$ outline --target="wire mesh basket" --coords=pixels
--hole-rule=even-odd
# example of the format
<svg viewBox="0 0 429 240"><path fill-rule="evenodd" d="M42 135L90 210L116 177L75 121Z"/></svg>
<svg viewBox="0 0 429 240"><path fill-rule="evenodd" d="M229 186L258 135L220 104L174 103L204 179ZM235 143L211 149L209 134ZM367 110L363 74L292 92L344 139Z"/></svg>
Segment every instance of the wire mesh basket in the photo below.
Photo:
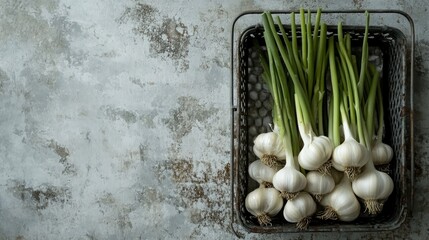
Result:
<svg viewBox="0 0 429 240"><path fill-rule="evenodd" d="M381 70L381 85L385 110L385 135L383 141L391 146L394 151L394 158L387 166L382 167L392 178L394 182L394 190L385 204L382 212L374 217L363 212L354 222L322 221L314 218L306 231L374 231L389 230L397 228L402 224L412 208L413 186L413 71L414 45L414 26L411 17L402 11L390 10L370 10L371 20L368 39L370 60ZM277 216L272 218L272 224L268 226L260 226L257 220L245 209L245 196L259 185L248 177L248 165L257 159L252 151L253 141L258 134L269 131L269 125L272 121L271 110L271 96L261 76L262 70L259 61L259 55L254 43L264 46L263 29L260 23L261 12L245 12L234 20L232 35L232 134L231 183L232 227L238 223L250 232L272 233L277 232L296 232L295 224L285 222L281 211ZM351 33L353 51L359 52L362 45L364 30L364 10L355 11L322 11L322 18L328 25L328 31L330 35L335 35L337 22L342 20L344 33ZM271 14L280 16L284 24L290 22L291 11L271 11ZM285 24L285 29L290 29L289 25Z"/></svg>

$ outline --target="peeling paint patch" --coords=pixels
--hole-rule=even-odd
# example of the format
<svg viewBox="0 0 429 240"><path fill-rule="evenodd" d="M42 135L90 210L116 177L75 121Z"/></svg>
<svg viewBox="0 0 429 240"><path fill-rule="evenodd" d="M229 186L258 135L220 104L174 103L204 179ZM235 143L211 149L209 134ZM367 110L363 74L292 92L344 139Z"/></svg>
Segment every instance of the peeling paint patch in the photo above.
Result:
<svg viewBox="0 0 429 240"><path fill-rule="evenodd" d="M230 41L229 36L225 30L225 25L220 23L219 19L226 19L230 18L228 11L221 5L223 4L219 4L211 8L206 11L199 13L199 18L202 23L204 23L204 27L195 26L193 31L196 31L193 35L197 36L193 40L192 44L193 46L202 50L206 53L202 57L199 67L200 68L205 71L216 66L219 68L230 68L230 58L229 53L215 50L213 49L229 49L230 45ZM207 41L213 42L215 48L207 48ZM248 0L247 2L242 4L248 4Z"/></svg>
<svg viewBox="0 0 429 240"><path fill-rule="evenodd" d="M4 91L4 89L6 85L9 81L10 80L6 72L1 69L0 70L0 93L3 93Z"/></svg>
<svg viewBox="0 0 429 240"><path fill-rule="evenodd" d="M191 97L179 97L178 101L179 107L176 109L170 111L170 118L164 120L164 122L174 135L174 140L180 143L182 138L191 132L192 128L196 126L200 123L207 121L210 117L210 116L218 111L218 109L212 107L208 108L204 105L200 104L196 98Z"/></svg>
<svg viewBox="0 0 429 240"><path fill-rule="evenodd" d="M64 166L64 168L62 172L62 174L75 176L77 174L77 170L74 164L73 164L68 161L68 157L70 154L69 150L65 147L60 145L55 141L54 140L50 140L48 147L52 149L60 158L59 162Z"/></svg>
<svg viewBox="0 0 429 240"><path fill-rule="evenodd" d="M154 34L151 35L152 46L152 50L156 53L166 53L169 58L176 59L180 59L185 57L188 55L188 51L189 37L187 27L181 22L177 20L169 18L165 18L160 27L153 30ZM143 29L143 34L145 31Z"/></svg>
<svg viewBox="0 0 429 240"><path fill-rule="evenodd" d="M153 85L156 83L154 82L148 82L146 83L141 80L141 79L133 77L130 77L130 81L134 84L139 86L139 87L143 88L148 85Z"/></svg>
<svg viewBox="0 0 429 240"><path fill-rule="evenodd" d="M114 121L118 120L122 120L126 122L127 124L131 124L136 123L138 118L136 113L120 108L115 108L111 106L103 106L102 105L101 110L102 108L106 116L110 119Z"/></svg>
<svg viewBox="0 0 429 240"><path fill-rule="evenodd" d="M62 159L67 159L67 158L69 155L69 151L66 147L59 145L53 140L51 140L49 144L49 147L54 150L56 154L58 154L61 158Z"/></svg>
<svg viewBox="0 0 429 240"><path fill-rule="evenodd" d="M108 205L110 206L114 204L115 204L116 201L115 198L114 198L112 193L105 193L104 195L99 198L97 202L104 205Z"/></svg>
<svg viewBox="0 0 429 240"><path fill-rule="evenodd" d="M139 147L139 156L141 162L142 160L142 163L145 159L145 152L147 149L148 148L147 145L140 144Z"/></svg>
<svg viewBox="0 0 429 240"><path fill-rule="evenodd" d="M362 4L364 0L353 0L353 4L355 5L357 9L361 9L362 8Z"/></svg>
<svg viewBox="0 0 429 240"><path fill-rule="evenodd" d="M154 120L157 117L158 113L156 110L149 110L144 112L140 112L140 113L130 110L119 107L112 106L108 105L104 105L100 107L102 114L112 121L122 121L129 125L134 124L138 122L141 122L145 127L150 128L155 128L156 124Z"/></svg>
<svg viewBox="0 0 429 240"><path fill-rule="evenodd" d="M199 162L195 163L191 160L187 159L170 159L162 164L158 165L156 170L158 175L161 180L168 176L172 180L176 183L184 183L203 184L208 183L225 184L229 182L230 166L228 162L222 169L214 170L209 162ZM194 166L197 164L199 166Z"/></svg>
<svg viewBox="0 0 429 240"><path fill-rule="evenodd" d="M30 187L26 186L25 182L17 181L16 180L9 183L8 191L12 192L13 196L27 204L30 207L39 210L47 208L49 204L54 203L54 202L63 204L67 202L71 197L68 189L63 187L59 187L48 185L43 185L35 187Z"/></svg>
<svg viewBox="0 0 429 240"><path fill-rule="evenodd" d="M189 50L190 36L188 33L188 28L180 19L172 18L165 16L160 16L160 12L149 4L137 3L133 8L126 8L121 17L117 20L120 24L128 22L128 20L132 20L136 25L133 29L134 33L140 36L143 40L148 39L150 43L150 52L153 58L159 56L164 60L169 59L173 60L176 71L181 72L185 72L189 67L189 62L187 59Z"/></svg>
<svg viewBox="0 0 429 240"><path fill-rule="evenodd" d="M173 191L178 195L175 204L178 207L196 206L190 210L190 219L192 223L204 226L210 226L214 224L225 227L229 224L224 221L228 216L229 212L225 208L229 199L225 197L225 192L229 183L229 175L230 168L229 163L220 169L216 169L208 162L197 162L187 159L170 159L156 168L159 181L168 178L175 183L175 187ZM148 201L159 200L163 200L156 191L152 191L152 194L146 193L150 196L154 196Z"/></svg>
<svg viewBox="0 0 429 240"><path fill-rule="evenodd" d="M149 205L155 202L162 202L165 200L165 196L157 189L152 187L143 187L142 189L137 191L136 198L136 200L140 203L144 205Z"/></svg>
<svg viewBox="0 0 429 240"><path fill-rule="evenodd" d="M146 127L151 128L155 128L156 126L155 118L158 114L159 113L155 110L151 110L151 111L145 114L141 114L139 118L139 119Z"/></svg>
<svg viewBox="0 0 429 240"><path fill-rule="evenodd" d="M30 45L34 47L34 52L30 54L28 59L25 59L25 63L31 66L36 65L37 69L49 69L48 66L52 66L53 61L55 61L59 58L64 58L70 65L77 66L82 64L87 57L86 53L78 52L73 52L70 45L69 36L79 36L82 32L81 26L74 22L68 21L68 16L59 14L62 6L58 0L45 0L43 1L31 1L27 2L17 1L13 4L2 4L0 11L0 41L2 44L6 41L11 41L19 44Z"/></svg>
<svg viewBox="0 0 429 240"><path fill-rule="evenodd" d="M100 207L100 211L102 211L106 216L105 220L107 224L112 224L117 227L123 233L124 231L134 228L131 221L129 215L134 209L129 206L122 204L116 200L112 193L108 192L101 196L97 201ZM108 214L105 212L109 212Z"/></svg>

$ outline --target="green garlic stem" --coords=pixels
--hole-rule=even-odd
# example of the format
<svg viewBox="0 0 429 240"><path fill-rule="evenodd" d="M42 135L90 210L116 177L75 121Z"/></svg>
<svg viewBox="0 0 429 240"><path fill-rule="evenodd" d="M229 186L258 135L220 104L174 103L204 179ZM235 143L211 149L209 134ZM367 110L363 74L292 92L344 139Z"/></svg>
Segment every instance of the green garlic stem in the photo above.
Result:
<svg viewBox="0 0 429 240"><path fill-rule="evenodd" d="M362 49L361 66L359 78L359 96L362 100L363 98L363 89L368 62L368 36L369 26L370 16L368 12L369 11L365 11L366 20L364 37L363 42Z"/></svg>
<svg viewBox="0 0 429 240"><path fill-rule="evenodd" d="M340 105L340 100L337 71L336 69L335 56L334 39L332 36L329 40L329 57L330 69L332 89L332 95L333 107L332 114L330 120L331 122L332 120L332 137L333 143L335 147L339 145L340 145L340 133L339 129L340 121L339 117Z"/></svg>
<svg viewBox="0 0 429 240"><path fill-rule="evenodd" d="M344 43L343 33L342 28L342 24L343 23L339 22L338 27L338 37L340 49L340 54L342 54L346 61L348 70L350 73L352 87L354 99L354 106L356 111L357 129L359 141L362 145L368 146L365 139L365 135L364 131L366 131L365 127L362 123L363 117L362 117L359 92L357 86L357 81L353 70L353 66L349 57L348 57Z"/></svg>
<svg viewBox="0 0 429 240"><path fill-rule="evenodd" d="M371 86L367 101L368 103L368 109L367 124L367 128L368 132L372 137L374 133L374 118L375 104L377 88L379 79L379 75L378 71L375 71L375 73L373 77Z"/></svg>
<svg viewBox="0 0 429 240"><path fill-rule="evenodd" d="M303 8L300 9L301 28L301 46L302 60L303 66L306 71L308 68L308 62L306 61L307 57L307 31L305 19L305 12ZM308 24L310 24L309 22Z"/></svg>

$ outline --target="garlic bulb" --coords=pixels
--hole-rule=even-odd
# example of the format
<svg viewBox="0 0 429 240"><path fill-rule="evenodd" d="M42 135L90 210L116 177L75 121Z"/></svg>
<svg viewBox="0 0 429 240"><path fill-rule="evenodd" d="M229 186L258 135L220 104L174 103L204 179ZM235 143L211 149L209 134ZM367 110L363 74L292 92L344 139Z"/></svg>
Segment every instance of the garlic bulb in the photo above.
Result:
<svg viewBox="0 0 429 240"><path fill-rule="evenodd" d="M375 145L373 146L372 151L372 158L374 165L381 165L389 163L392 160L393 156L393 149L388 145L381 142L377 141Z"/></svg>
<svg viewBox="0 0 429 240"><path fill-rule="evenodd" d="M282 139L277 132L269 132L260 134L255 138L254 142L253 151L258 158L265 164L271 167L279 165L279 162L283 161L283 163L286 158L285 153L285 145Z"/></svg>
<svg viewBox="0 0 429 240"><path fill-rule="evenodd" d="M273 184L274 188L275 188L281 192L281 196L286 199L289 200L293 199L297 193L304 189L307 181L305 176L298 170L299 168L295 162L294 157L289 157L287 161L285 167L276 172L276 173L273 177Z"/></svg>
<svg viewBox="0 0 429 240"><path fill-rule="evenodd" d="M283 206L283 199L280 194L276 189L272 188L266 188L260 187L249 193L246 197L245 202L245 206L248 212L257 218L261 226L265 226L271 223L271 217L272 217L278 214L281 210Z"/></svg>
<svg viewBox="0 0 429 240"><path fill-rule="evenodd" d="M370 153L365 146L359 143L352 137L346 137L345 141L334 149L332 156L332 164L336 169L340 171L344 171L348 177L352 180L359 174L361 169L368 161L370 157Z"/></svg>
<svg viewBox="0 0 429 240"><path fill-rule="evenodd" d="M350 181L347 176L343 176L341 182L329 193L324 196L320 202L321 205L325 207L325 209L319 216L319 218L324 219L328 219L346 221L353 221L359 216L360 212L360 205L356 197L353 192Z"/></svg>
<svg viewBox="0 0 429 240"><path fill-rule="evenodd" d="M317 207L315 202L311 196L306 192L299 192L294 199L287 201L287 202L284 208L283 214L285 219L289 222L293 223L297 223L296 227L299 229L306 229L311 219L311 217L315 212Z"/></svg>
<svg viewBox="0 0 429 240"><path fill-rule="evenodd" d="M249 166L248 170L249 172L249 176L260 184L265 185L263 186L268 187L272 186L273 177L276 172L277 172L279 168L272 168L264 164L263 164L261 160L259 160L252 162Z"/></svg>
<svg viewBox="0 0 429 240"><path fill-rule="evenodd" d="M313 195L319 203L322 198L322 196L330 192L334 189L335 185L335 183L333 177L329 175L320 173L321 172L315 171L311 171L306 174L307 184L305 190L306 191Z"/></svg>
<svg viewBox="0 0 429 240"><path fill-rule="evenodd" d="M384 202L389 196L392 192L394 186L392 178L387 174L383 172L376 170L372 161L370 160L365 166L364 170L352 183L353 192L360 198L364 200L366 208L370 214L376 214L382 211Z"/></svg>
<svg viewBox="0 0 429 240"><path fill-rule="evenodd" d="M299 165L303 168L307 170L316 170L322 167L330 158L333 151L333 143L328 137L324 136L314 136L314 133L310 132L306 137L304 130L301 130L301 137L304 141L304 145L298 156ZM324 169L321 173L327 173L330 169Z"/></svg>

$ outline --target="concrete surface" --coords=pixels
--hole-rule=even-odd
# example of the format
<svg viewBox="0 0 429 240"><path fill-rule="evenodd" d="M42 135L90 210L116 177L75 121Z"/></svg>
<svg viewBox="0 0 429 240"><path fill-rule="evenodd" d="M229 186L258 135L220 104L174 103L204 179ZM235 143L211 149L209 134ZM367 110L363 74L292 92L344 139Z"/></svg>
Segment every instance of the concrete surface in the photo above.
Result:
<svg viewBox="0 0 429 240"><path fill-rule="evenodd" d="M388 8L404 10L414 17L417 33L415 94L416 160L415 206L412 218L396 231L381 233L337 233L273 235L248 234L242 229L237 229L248 239L332 239L336 238L365 239L427 239L429 235L428 219L429 163L429 113L425 105L429 102L429 88L427 84L429 64L429 28L427 19L429 3L423 0L366 1L362 0L334 1L279 1L267 3L263 1L205 1L189 0L171 1L33 0L1 0L0 8L0 239L234 239L230 226L230 90L230 37L232 20L242 11L256 9L287 9L302 6L313 8L320 6L325 9Z"/></svg>

